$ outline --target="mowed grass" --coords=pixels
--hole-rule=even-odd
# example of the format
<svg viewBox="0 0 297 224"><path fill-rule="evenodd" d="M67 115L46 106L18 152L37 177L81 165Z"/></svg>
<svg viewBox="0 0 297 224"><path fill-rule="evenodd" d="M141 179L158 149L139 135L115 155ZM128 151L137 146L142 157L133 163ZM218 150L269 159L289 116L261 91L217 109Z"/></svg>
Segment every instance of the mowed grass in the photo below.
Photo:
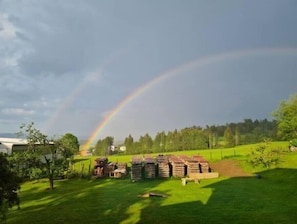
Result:
<svg viewBox="0 0 297 224"><path fill-rule="evenodd" d="M48 184L47 180L28 182L24 183L20 192L21 202L21 210L14 208L9 212L8 223L117 223L222 223L296 223L297 197L296 189L297 177L297 153L285 153L282 157L282 162L279 167L267 170L259 169L254 171L261 174L262 178L258 179L254 177L241 177L233 178L221 177L217 179L202 180L199 185L190 181L186 186L182 186L180 178L145 180L137 182L132 182L129 177L122 179L110 179L84 180L80 179L56 181L54 191L47 190ZM243 162L249 147L238 150L236 159L242 160L243 167L248 166ZM138 196L149 192L165 194L169 197L152 197L144 198ZM123 161L130 161L131 156L127 156ZM221 154L218 149L218 160ZM77 160L81 163L86 160ZM232 155L226 155L226 159ZM89 157L85 163L88 164ZM118 159L123 159L125 156ZM184 154L192 152L181 153Z"/></svg>

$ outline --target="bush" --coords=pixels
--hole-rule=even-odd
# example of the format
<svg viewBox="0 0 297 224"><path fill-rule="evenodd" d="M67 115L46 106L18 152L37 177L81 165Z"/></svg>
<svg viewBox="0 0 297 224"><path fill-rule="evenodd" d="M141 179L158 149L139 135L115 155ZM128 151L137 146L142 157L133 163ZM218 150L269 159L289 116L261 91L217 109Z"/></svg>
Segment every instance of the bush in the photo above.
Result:
<svg viewBox="0 0 297 224"><path fill-rule="evenodd" d="M290 142L291 147L292 146L297 147L297 139L296 138L292 140Z"/></svg>

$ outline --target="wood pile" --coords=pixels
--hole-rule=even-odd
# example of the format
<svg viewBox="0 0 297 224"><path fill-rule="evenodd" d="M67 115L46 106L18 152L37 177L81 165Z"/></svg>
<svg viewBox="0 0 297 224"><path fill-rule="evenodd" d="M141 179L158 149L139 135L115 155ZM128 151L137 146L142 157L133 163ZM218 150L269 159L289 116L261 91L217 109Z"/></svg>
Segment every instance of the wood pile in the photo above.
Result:
<svg viewBox="0 0 297 224"><path fill-rule="evenodd" d="M158 176L162 178L166 178L170 177L170 169L168 157L163 155L159 155L158 157L157 155L157 164Z"/></svg>
<svg viewBox="0 0 297 224"><path fill-rule="evenodd" d="M142 179L142 167L143 163L142 162L142 158L140 157L133 157L131 163L131 178L133 181L137 181Z"/></svg>
<svg viewBox="0 0 297 224"><path fill-rule="evenodd" d="M169 156L169 161L171 165L172 169L172 176L177 177L184 177L185 175L185 165L183 161L179 158L176 156L171 156L173 155Z"/></svg>
<svg viewBox="0 0 297 224"><path fill-rule="evenodd" d="M145 156L144 159L144 174L145 178L155 178L156 175L155 160L154 158L147 156Z"/></svg>
<svg viewBox="0 0 297 224"><path fill-rule="evenodd" d="M200 173L206 173L210 172L209 162L203 157L201 156L193 156L193 158L199 162L199 169Z"/></svg>

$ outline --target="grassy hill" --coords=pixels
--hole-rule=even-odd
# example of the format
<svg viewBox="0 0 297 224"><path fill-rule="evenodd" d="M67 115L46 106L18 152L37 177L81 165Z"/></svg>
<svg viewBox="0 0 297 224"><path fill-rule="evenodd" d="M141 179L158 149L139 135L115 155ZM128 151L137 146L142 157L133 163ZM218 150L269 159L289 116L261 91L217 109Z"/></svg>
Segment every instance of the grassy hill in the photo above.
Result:
<svg viewBox="0 0 297 224"><path fill-rule="evenodd" d="M8 223L41 223L45 224L50 223L156 223L296 223L297 197L296 189L297 177L297 153L284 153L281 158L282 162L277 168L266 169L262 168L252 170L245 161L246 156L255 145L250 145L229 149L189 151L185 152L176 152L170 154L201 155L213 162L227 158L235 159L240 162L244 170L261 174L262 178L258 180L254 175L247 177L235 177L221 176L217 179L202 180L199 185L190 181L186 186L182 186L180 179L171 178L164 180L157 179L132 182L129 177L122 179L77 179L56 181L54 191L47 190L48 185L47 180L34 181L24 183L20 192L21 202L21 210L13 209L9 212ZM78 157L76 165L79 169L82 163L87 165L96 157ZM129 162L132 156L111 156L108 160ZM168 195L168 197L137 197L149 192ZM287 143L273 143L273 147L287 147Z"/></svg>

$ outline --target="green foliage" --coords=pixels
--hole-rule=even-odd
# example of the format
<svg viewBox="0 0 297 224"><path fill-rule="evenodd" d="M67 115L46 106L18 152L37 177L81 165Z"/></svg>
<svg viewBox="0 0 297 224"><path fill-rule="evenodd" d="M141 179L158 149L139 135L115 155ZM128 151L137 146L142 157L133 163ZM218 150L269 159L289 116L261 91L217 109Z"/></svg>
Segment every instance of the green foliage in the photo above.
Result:
<svg viewBox="0 0 297 224"><path fill-rule="evenodd" d="M140 136L139 141L139 146L141 149L139 150L143 153L152 153L153 143L153 141L150 135L148 133L143 136Z"/></svg>
<svg viewBox="0 0 297 224"><path fill-rule="evenodd" d="M266 168L268 168L272 166L272 165L277 166L280 162L280 157L281 151L278 147L277 149L270 148L270 142L271 141L267 140L265 142L261 144L254 150L253 149L249 155L249 163L254 167L261 165Z"/></svg>
<svg viewBox="0 0 297 224"><path fill-rule="evenodd" d="M58 140L61 145L61 151L66 159L71 157L79 152L79 142L77 137L70 133L67 133L64 135Z"/></svg>
<svg viewBox="0 0 297 224"><path fill-rule="evenodd" d="M290 141L290 143L291 145L295 147L297 147L297 138L293 139Z"/></svg>
<svg viewBox="0 0 297 224"><path fill-rule="evenodd" d="M69 143L64 139L70 139L67 137L63 139L55 141L54 139L50 139L39 130L34 127L34 123L32 122L27 125L21 125L19 135L26 136L28 144L28 148L26 151L15 157L17 161L16 164L21 167L16 168L18 169L22 169L24 174L25 173L32 179L37 179L47 177L49 181L49 189L54 189L54 178L60 175L63 175L64 171L68 169L68 161L65 152L65 147L63 147L63 144L67 145L66 142Z"/></svg>
<svg viewBox="0 0 297 224"><path fill-rule="evenodd" d="M17 174L10 169L11 166L9 162L5 156L1 153L0 154L0 206L0 223L1 223L6 221L8 209L15 205L19 206L20 201L17 192L20 188L20 183L21 181Z"/></svg>
<svg viewBox="0 0 297 224"><path fill-rule="evenodd" d="M112 154L111 147L113 146L114 138L112 136L108 136L106 137L102 140L98 140L96 144L94 149L94 153L95 155L99 155L104 156Z"/></svg>
<svg viewBox="0 0 297 224"><path fill-rule="evenodd" d="M126 147L126 154L133 154L134 152L134 144L133 146L134 141L133 136L132 138L131 133L129 136L125 138L124 144Z"/></svg>
<svg viewBox="0 0 297 224"><path fill-rule="evenodd" d="M277 109L271 114L276 118L278 126L278 135L284 140L290 140L296 138L297 130L297 92L296 94L291 96L287 101L282 101L279 105Z"/></svg>
<svg viewBox="0 0 297 224"><path fill-rule="evenodd" d="M232 131L230 127L228 126L225 131L224 134L225 143L225 147L229 148L230 147L234 147L235 145L235 139L232 133Z"/></svg>
<svg viewBox="0 0 297 224"><path fill-rule="evenodd" d="M180 130L175 129L166 133L164 131L158 132L153 139L148 133L140 137L139 141L135 141L131 135L125 138L124 144L126 148L125 154L161 153L179 151L204 149L208 148L211 149L215 148L230 147L247 144L257 143L261 142L266 138L277 140L276 134L277 130L277 125L276 121L268 121L267 119L259 120L244 119L244 122L225 124L227 125L213 126L206 126L206 128L195 126L184 128ZM108 147L114 139L110 135L104 139L99 139L96 144L95 149L95 155L100 155L104 156L108 154Z"/></svg>

